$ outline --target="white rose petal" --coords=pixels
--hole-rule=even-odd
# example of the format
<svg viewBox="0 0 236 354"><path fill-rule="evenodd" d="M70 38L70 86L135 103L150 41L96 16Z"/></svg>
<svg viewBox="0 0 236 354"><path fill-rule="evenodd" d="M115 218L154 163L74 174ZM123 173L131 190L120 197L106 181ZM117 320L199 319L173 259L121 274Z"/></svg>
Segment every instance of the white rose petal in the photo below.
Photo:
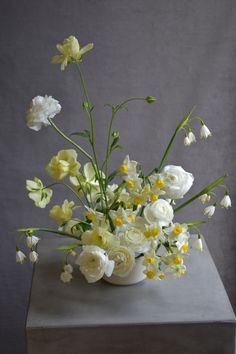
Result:
<svg viewBox="0 0 236 354"><path fill-rule="evenodd" d="M188 192L192 185L194 180L194 178L192 174L187 172L180 166L170 165L166 165L168 166L165 166L160 175L161 175L161 179L163 179L165 183L165 187L163 188L166 193L165 196L167 198L174 199L178 199L183 198L184 195Z"/></svg>
<svg viewBox="0 0 236 354"><path fill-rule="evenodd" d="M150 247L150 243L147 238L146 239L142 231L136 227L130 227L129 229L124 232L123 236L120 238L121 242L122 245L126 246L134 251L134 252L139 253L143 253L148 251Z"/></svg>
<svg viewBox="0 0 236 354"><path fill-rule="evenodd" d="M129 274L131 270L132 270L135 263L135 256L134 252L130 249L124 246L118 246L120 247L115 247L109 250L108 255L109 259L113 261L114 261L115 265L114 267L113 274L118 275L116 276L124 277Z"/></svg>
<svg viewBox="0 0 236 354"><path fill-rule="evenodd" d="M165 200L164 199L160 199L155 202L147 205L144 210L144 216L147 221L150 224L157 223L161 226L160 227L164 226L168 226L173 219L174 215L173 209L171 205Z"/></svg>
<svg viewBox="0 0 236 354"><path fill-rule="evenodd" d="M46 95L45 97L40 96L36 96L32 101L31 105L28 111L26 116L27 126L31 129L38 131L44 126L50 125L48 118L52 118L61 111L61 106L58 101L51 97Z"/></svg>

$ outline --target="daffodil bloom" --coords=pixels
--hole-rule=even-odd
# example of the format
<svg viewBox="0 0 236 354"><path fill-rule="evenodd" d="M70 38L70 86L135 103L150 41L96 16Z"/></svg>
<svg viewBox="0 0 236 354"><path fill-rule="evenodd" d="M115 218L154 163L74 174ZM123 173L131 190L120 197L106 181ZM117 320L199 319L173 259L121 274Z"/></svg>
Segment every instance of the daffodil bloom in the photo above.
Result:
<svg viewBox="0 0 236 354"><path fill-rule="evenodd" d="M77 160L77 152L73 149L70 149L66 150L60 150L57 154L57 155L53 157L47 166L46 169L48 173L52 178L60 180L61 179L65 178L67 175L72 176L76 176L81 165L80 164Z"/></svg>
<svg viewBox="0 0 236 354"><path fill-rule="evenodd" d="M83 54L84 54L93 48L93 43L90 43L85 46L81 48L79 43L76 37L72 36L68 36L70 37L64 39L62 44L57 44L57 47L58 51L62 54L58 55L57 55L52 58L52 63L55 64L61 64L61 70L63 71L66 67L66 66L72 62L79 62L81 59Z"/></svg>
<svg viewBox="0 0 236 354"><path fill-rule="evenodd" d="M123 175L124 174L131 176L135 176L137 173L136 169L137 167L137 162L133 160L130 160L129 155L127 155L124 160L122 164L120 166L120 171Z"/></svg>
<svg viewBox="0 0 236 354"><path fill-rule="evenodd" d="M51 199L53 192L52 190L48 188L44 188L42 181L39 178L35 177L34 180L26 180L26 188L29 192L28 197L33 200L35 204L35 206L41 208L45 208L49 203Z"/></svg>
<svg viewBox="0 0 236 354"><path fill-rule="evenodd" d="M59 225L60 225L67 221L71 219L73 211L74 203L73 201L69 202L68 200L65 200L62 205L63 206L57 205L55 205L50 211L49 215L53 220L57 221Z"/></svg>
<svg viewBox="0 0 236 354"><path fill-rule="evenodd" d="M81 239L83 245L95 245L104 249L108 249L115 246L118 246L120 243L119 239L113 234L109 232L106 228L100 227L94 227L94 229L85 231L82 235Z"/></svg>

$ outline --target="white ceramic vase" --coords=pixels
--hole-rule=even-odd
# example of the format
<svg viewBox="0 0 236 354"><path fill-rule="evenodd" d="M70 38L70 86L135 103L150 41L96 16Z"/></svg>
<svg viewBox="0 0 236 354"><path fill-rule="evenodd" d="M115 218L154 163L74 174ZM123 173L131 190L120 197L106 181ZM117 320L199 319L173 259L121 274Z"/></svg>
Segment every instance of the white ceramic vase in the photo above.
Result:
<svg viewBox="0 0 236 354"><path fill-rule="evenodd" d="M107 282L111 284L118 285L132 285L138 283L142 281L146 278L146 276L143 272L145 269L143 262L144 257L140 257L135 260L135 264L133 268L130 273L126 276L124 277L120 277L116 275L111 275L111 277L104 276L103 279Z"/></svg>

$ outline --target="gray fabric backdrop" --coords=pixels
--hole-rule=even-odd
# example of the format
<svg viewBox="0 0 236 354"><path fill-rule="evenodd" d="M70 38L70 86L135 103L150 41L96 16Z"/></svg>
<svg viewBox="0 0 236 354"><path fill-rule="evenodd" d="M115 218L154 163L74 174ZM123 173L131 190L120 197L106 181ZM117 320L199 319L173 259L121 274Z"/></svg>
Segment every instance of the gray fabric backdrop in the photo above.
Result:
<svg viewBox="0 0 236 354"><path fill-rule="evenodd" d="M158 97L157 103L151 106L143 103L132 103L128 112L121 113L116 125L121 131L121 141L125 147L123 153L114 154L113 166L118 165L126 152L144 164L145 172L158 163L164 148L178 121L193 105L197 105L196 112L205 118L213 133L212 139L200 142L190 148L183 147L182 137L178 138L169 162L181 165L197 177L191 193L197 192L202 186L227 171L230 175L228 182L231 187L233 202L235 194L235 115L236 63L235 58L236 2L232 0L190 0L186 1L152 0L146 1L70 0L29 1L0 0L0 64L1 140L0 144L1 166L1 252L0 263L1 277L0 288L1 354L25 354L24 339L24 324L30 287L32 267L26 264L21 267L14 265L16 228L22 226L48 224L48 210L35 209L24 191L25 179L37 176L47 181L43 167L58 149L69 147L49 128L36 133L27 128L24 121L25 111L31 98L39 94L50 94L61 101L63 111L56 121L67 133L87 127L80 108L81 94L75 69L71 67L62 74L58 66L50 65L50 57L56 53L55 45L68 35L73 34L80 38L82 45L92 41L96 44L93 52L87 54L83 64L92 99L96 107L96 139L100 158L104 149L104 141L109 112L104 103L116 103L129 96L150 94ZM202 228L208 244L232 303L236 305L234 281L235 272L235 210L225 211L219 208L212 222ZM202 208L196 201L190 210L185 210L179 214L180 219L200 218ZM58 188L59 197L53 200L61 202L66 194Z"/></svg>

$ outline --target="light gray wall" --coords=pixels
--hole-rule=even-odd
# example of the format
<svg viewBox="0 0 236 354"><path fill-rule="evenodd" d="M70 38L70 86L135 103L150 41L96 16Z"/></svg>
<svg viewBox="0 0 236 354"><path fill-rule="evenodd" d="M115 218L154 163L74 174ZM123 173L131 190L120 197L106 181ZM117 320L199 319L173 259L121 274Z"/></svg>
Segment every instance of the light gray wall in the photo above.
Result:
<svg viewBox="0 0 236 354"><path fill-rule="evenodd" d="M68 146L49 128L36 133L26 128L24 120L25 111L31 98L39 94L50 94L59 99L63 107L61 115L57 117L57 123L68 132L79 130L87 125L80 109L81 95L75 68L71 67L62 74L57 66L50 65L50 58L56 53L55 45L68 35L75 34L84 45L92 40L95 44L94 50L85 56L83 65L89 85L90 93L96 109L97 144L100 158L103 154L105 131L109 116L108 109L103 107L103 103L117 103L128 96L153 94L159 99L155 105L136 103L130 105L129 112L121 112L117 125L120 129L124 152L114 155L113 166L119 164L124 154L129 152L132 157L143 163L145 171L149 171L160 160L163 150L179 119L196 103L196 112L205 118L214 136L208 141L202 141L188 149L183 146L181 136L177 140L169 162L181 165L196 176L196 181L191 193L198 191L202 186L227 171L230 175L227 183L231 186L233 202L235 194L235 126L235 115L236 63L235 59L236 25L236 2L232 0L149 0L145 1L105 0L44 0L38 1L0 0L0 66L1 82L0 90L1 140L0 144L1 166L1 248L0 266L1 272L0 293L1 307L0 318L1 324L0 353L5 354L24 354L24 327L32 268L27 263L21 267L14 265L16 230L20 226L48 225L48 211L34 208L24 189L25 179L37 176L47 181L43 167L57 150ZM232 303L236 305L234 280L235 272L235 209L226 212L219 209L211 222L202 229ZM197 201L190 210L185 210L178 216L184 220L200 218L202 208ZM64 197L63 191L58 189L60 202Z"/></svg>

